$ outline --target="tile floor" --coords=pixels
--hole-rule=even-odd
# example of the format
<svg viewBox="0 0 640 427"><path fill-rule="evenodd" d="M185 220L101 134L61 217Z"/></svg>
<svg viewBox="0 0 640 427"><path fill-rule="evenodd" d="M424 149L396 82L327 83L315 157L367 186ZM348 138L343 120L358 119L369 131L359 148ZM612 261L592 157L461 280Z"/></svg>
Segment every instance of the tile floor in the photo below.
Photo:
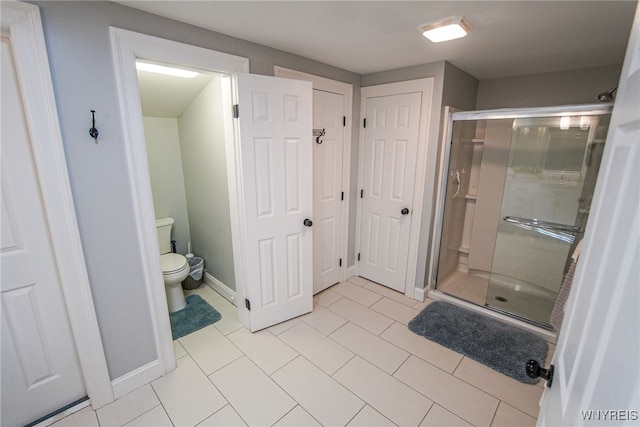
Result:
<svg viewBox="0 0 640 427"><path fill-rule="evenodd" d="M525 385L448 349L414 334L405 325L431 301L417 302L389 289L355 276L315 296L313 312L253 334L244 329L237 319L236 308L207 286L188 292L199 294L223 315L220 321L174 342L177 360L176 370L96 411L87 407L57 422L52 426L320 426L535 426L543 385Z"/></svg>

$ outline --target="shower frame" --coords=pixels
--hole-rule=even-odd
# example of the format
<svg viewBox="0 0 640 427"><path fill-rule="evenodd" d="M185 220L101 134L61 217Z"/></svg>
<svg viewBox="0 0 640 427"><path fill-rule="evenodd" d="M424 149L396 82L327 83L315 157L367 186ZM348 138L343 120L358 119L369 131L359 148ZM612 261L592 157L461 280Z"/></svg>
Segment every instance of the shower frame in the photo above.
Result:
<svg viewBox="0 0 640 427"><path fill-rule="evenodd" d="M557 333L505 314L466 301L446 294L436 289L439 258L446 197L447 176L448 176L453 133L453 123L459 121L472 121L548 117L559 117L577 115L595 115L612 114L612 104L608 103L594 104L570 105L559 106L486 110L470 111L460 111L452 112L453 108L445 107L445 123L444 134L439 155L437 192L436 201L436 211L429 263L427 293L428 297L435 300L441 300L462 306L473 311L492 317L537 334L550 342L555 342L557 338Z"/></svg>

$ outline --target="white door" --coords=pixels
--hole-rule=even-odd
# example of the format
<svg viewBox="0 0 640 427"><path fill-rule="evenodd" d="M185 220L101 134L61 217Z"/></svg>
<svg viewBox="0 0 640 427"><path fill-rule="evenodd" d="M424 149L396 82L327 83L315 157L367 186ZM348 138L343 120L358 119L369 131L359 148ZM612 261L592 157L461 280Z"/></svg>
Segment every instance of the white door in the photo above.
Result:
<svg viewBox="0 0 640 427"><path fill-rule="evenodd" d="M340 281L340 268L342 264L340 249L343 236L341 228L342 214L342 207L344 196L342 185L342 172L344 129L344 95L327 92L319 90L313 90L313 123L314 129L324 129L324 135L313 141L313 190L314 222L314 263L313 294L317 293Z"/></svg>
<svg viewBox="0 0 640 427"><path fill-rule="evenodd" d="M2 37L1 50L2 77L1 176L2 208L1 217L1 313L1 373L2 405L0 425L5 426L25 425L87 395L86 394L64 301L43 205L20 94L17 83L10 42Z"/></svg>
<svg viewBox="0 0 640 427"><path fill-rule="evenodd" d="M562 328L553 360L555 376L543 399L537 425L638 425L640 414L640 316L638 308L640 301L640 192L638 188L638 173L640 166L640 9L636 15L617 94L597 185L585 234L582 254L579 260Z"/></svg>
<svg viewBox="0 0 640 427"><path fill-rule="evenodd" d="M249 310L249 330L255 331L311 311L313 306L312 291L313 276L312 205L312 87L310 82L238 73L239 117L241 148L241 174L245 260L245 297Z"/></svg>
<svg viewBox="0 0 640 427"><path fill-rule="evenodd" d="M363 179L361 191L361 218L359 275L404 293L409 247L410 227L418 142L421 101L422 93L405 94L379 97L367 98L365 115Z"/></svg>

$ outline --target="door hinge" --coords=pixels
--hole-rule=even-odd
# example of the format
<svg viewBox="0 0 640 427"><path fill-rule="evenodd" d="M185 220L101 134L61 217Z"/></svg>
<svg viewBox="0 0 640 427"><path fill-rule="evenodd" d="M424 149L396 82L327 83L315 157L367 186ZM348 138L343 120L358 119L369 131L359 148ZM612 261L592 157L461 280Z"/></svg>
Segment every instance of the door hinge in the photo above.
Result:
<svg viewBox="0 0 640 427"><path fill-rule="evenodd" d="M361 254L359 252L357 255L357 259L359 262L361 258Z"/></svg>
<svg viewBox="0 0 640 427"><path fill-rule="evenodd" d="M366 128L366 118L364 118L363 121L363 127Z"/></svg>
<svg viewBox="0 0 640 427"><path fill-rule="evenodd" d="M344 201L344 192L341 192L341 201Z"/></svg>
<svg viewBox="0 0 640 427"><path fill-rule="evenodd" d="M238 104L234 104L233 107L233 117L235 118L239 118L239 106Z"/></svg>
<svg viewBox="0 0 640 427"><path fill-rule="evenodd" d="M342 260L340 257L339 262L339 267L343 266L342 265Z"/></svg>
<svg viewBox="0 0 640 427"><path fill-rule="evenodd" d="M247 299L245 299L245 306L247 309L247 310L251 311L251 305L249 300Z"/></svg>
<svg viewBox="0 0 640 427"><path fill-rule="evenodd" d="M346 127L346 116L343 116L343 127Z"/></svg>
<svg viewBox="0 0 640 427"><path fill-rule="evenodd" d="M364 190L362 188L360 194L361 200L363 198L363 194Z"/></svg>

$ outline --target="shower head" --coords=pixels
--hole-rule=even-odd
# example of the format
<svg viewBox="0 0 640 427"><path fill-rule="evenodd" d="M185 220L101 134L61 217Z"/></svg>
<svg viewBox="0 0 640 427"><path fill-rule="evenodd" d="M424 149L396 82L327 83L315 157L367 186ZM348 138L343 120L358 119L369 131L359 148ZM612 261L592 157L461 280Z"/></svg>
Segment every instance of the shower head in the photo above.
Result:
<svg viewBox="0 0 640 427"><path fill-rule="evenodd" d="M609 102L613 101L614 97L614 92L618 89L618 85L616 85L607 91L599 94L598 94L596 98L600 101L603 102Z"/></svg>

